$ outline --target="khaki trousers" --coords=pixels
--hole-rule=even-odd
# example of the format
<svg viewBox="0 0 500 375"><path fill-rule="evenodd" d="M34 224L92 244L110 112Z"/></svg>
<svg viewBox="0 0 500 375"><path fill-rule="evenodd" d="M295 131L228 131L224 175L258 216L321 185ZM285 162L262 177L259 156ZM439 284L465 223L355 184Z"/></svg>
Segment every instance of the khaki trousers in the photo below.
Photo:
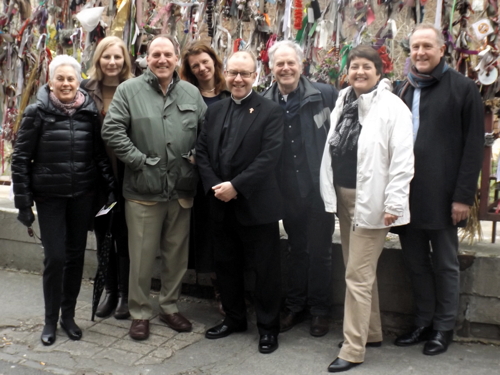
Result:
<svg viewBox="0 0 500 375"><path fill-rule="evenodd" d="M344 330L344 343L338 357L350 362L359 363L364 361L366 343L382 341L382 333L379 306L378 288L376 276L377 263L383 248L389 228L375 229L369 229L356 227L353 231L353 220L356 190L336 186L337 201L343 256L346 269L346 293L343 332Z"/></svg>
<svg viewBox="0 0 500 375"><path fill-rule="evenodd" d="M158 249L160 249L161 265L161 287L159 300L160 308L165 314L172 314L178 312L176 303L180 294L182 279L187 269L189 236L190 208L182 208L177 200L166 202L159 202L153 205L145 205L130 201L126 201L125 206L126 219L129 232L130 273L129 280L129 309L133 319L150 319L153 315L153 310L149 297L154 263Z"/></svg>

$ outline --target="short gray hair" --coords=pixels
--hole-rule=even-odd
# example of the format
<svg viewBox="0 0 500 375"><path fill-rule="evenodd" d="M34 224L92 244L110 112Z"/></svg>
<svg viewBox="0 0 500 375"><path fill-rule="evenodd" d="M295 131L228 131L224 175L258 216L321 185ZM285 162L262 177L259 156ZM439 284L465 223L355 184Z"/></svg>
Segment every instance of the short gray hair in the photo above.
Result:
<svg viewBox="0 0 500 375"><path fill-rule="evenodd" d="M61 66L68 66L72 67L75 71L76 77L79 83L82 81L81 72L81 66L76 59L71 56L63 54L64 55L59 55L54 58L51 62L49 66L49 81L53 80L56 70Z"/></svg>
<svg viewBox="0 0 500 375"><path fill-rule="evenodd" d="M269 68L273 70L274 62L274 57L277 50L282 47L288 47L294 50L296 54L298 60L299 66L303 66L304 53L303 52L302 48L296 43L292 41L288 40L283 40L273 44L271 48L268 50L269 64Z"/></svg>
<svg viewBox="0 0 500 375"><path fill-rule="evenodd" d="M433 25L429 23L421 23L416 26L412 32L410 36L410 44L411 42L411 38L416 31L423 30L433 30L436 35L436 39L440 47L445 44L445 40L441 30L438 29Z"/></svg>

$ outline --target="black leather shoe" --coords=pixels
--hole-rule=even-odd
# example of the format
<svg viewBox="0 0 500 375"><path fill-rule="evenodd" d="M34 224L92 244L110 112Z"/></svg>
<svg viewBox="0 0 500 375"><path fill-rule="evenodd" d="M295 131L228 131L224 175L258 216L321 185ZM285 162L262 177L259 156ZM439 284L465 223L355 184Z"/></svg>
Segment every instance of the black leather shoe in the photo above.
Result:
<svg viewBox="0 0 500 375"><path fill-rule="evenodd" d="M397 346L402 346L402 347L414 345L419 343L423 341L426 341L430 339L433 331L431 327L417 327L413 329L413 330L398 337L396 339L394 343Z"/></svg>
<svg viewBox="0 0 500 375"><path fill-rule="evenodd" d="M310 330L310 334L315 337L320 337L326 335L329 331L329 318L326 316L313 316L311 322Z"/></svg>
<svg viewBox="0 0 500 375"><path fill-rule="evenodd" d="M265 334L260 336L259 345L258 344L259 351L260 353L267 354L274 352L278 347L279 346L278 341L278 339L276 335L269 334Z"/></svg>
<svg viewBox="0 0 500 375"><path fill-rule="evenodd" d="M82 331L74 321L74 319L69 319L63 320L61 317L60 324L60 325L66 333L70 339L76 341L81 339L82 335Z"/></svg>
<svg viewBox="0 0 500 375"><path fill-rule="evenodd" d="M41 341L43 345L48 346L52 345L55 342L56 338L56 332L57 324L52 325L48 324L46 324L43 329L41 337Z"/></svg>
<svg viewBox="0 0 500 375"><path fill-rule="evenodd" d="M328 368L328 372L333 372L331 373L337 372L341 372L350 370L350 369L359 365L362 363L355 363L343 360L344 359L338 358L337 358L330 364Z"/></svg>
<svg viewBox="0 0 500 375"><path fill-rule="evenodd" d="M289 330L293 327L301 322L305 319L305 315L304 312L293 312L288 309L285 309L280 321L280 332L285 332Z"/></svg>
<svg viewBox="0 0 500 375"><path fill-rule="evenodd" d="M382 341L377 341L379 342L367 342L365 345L365 347L381 347L382 345ZM338 345L339 348L342 348L343 344L343 341L340 341Z"/></svg>
<svg viewBox="0 0 500 375"><path fill-rule="evenodd" d="M435 331L429 341L426 342L424 346L423 353L426 355L437 355L446 352L450 343L452 342L453 336L453 329L448 331Z"/></svg>
<svg viewBox="0 0 500 375"><path fill-rule="evenodd" d="M206 331L205 336L208 339L217 339L226 337L235 332L242 332L247 330L246 326L243 327L233 328L223 323L211 328Z"/></svg>
<svg viewBox="0 0 500 375"><path fill-rule="evenodd" d="M118 297L116 292L106 291L105 297L104 297L103 301L99 304L95 314L97 317L104 318L110 315L113 311L117 305Z"/></svg>

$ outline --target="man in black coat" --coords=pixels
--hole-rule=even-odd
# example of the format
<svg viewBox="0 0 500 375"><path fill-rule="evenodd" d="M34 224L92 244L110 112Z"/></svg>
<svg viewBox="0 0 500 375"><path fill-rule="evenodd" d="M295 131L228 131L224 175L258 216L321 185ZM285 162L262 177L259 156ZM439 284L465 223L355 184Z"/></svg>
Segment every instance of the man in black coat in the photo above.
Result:
<svg viewBox="0 0 500 375"><path fill-rule="evenodd" d="M281 217L281 201L276 170L283 143L283 126L282 111L279 106L253 92L252 85L256 77L256 60L250 53L241 51L232 55L227 64L226 81L232 96L210 106L196 146L196 157L205 192L210 195L210 212L214 222L215 252L215 267L223 306L226 316L223 323L208 330L205 335L209 339L218 339L247 329L246 307L244 297L244 269L255 272L255 309L260 337L258 350L262 353L272 353L278 346L280 299L281 295L280 284L279 221Z"/></svg>
<svg viewBox="0 0 500 375"><path fill-rule="evenodd" d="M280 167L283 198L286 203L283 224L288 236L290 250L288 262L288 287L284 313L281 322L281 332L287 331L303 319L308 308L312 316L310 334L317 337L325 335L329 329L329 316L332 298L332 275L331 246L334 227L334 215L326 212L320 195L319 182L319 172L323 151L330 125L330 114L334 107L339 92L331 85L311 82L301 74L302 70L303 53L299 45L291 41L281 41L274 44L269 50L270 64L276 82L264 93L264 97L274 101L282 107L285 122L283 155Z"/></svg>
<svg viewBox="0 0 500 375"><path fill-rule="evenodd" d="M425 340L424 355L435 355L445 352L452 339L459 301L459 272L457 227L463 225L474 202L478 178L483 156L484 132L484 110L478 90L474 82L448 67L443 58L445 47L442 33L431 25L418 25L410 38L412 67L407 80L397 92L412 111L414 127L415 172L410 191L411 222L400 235L404 259L412 281L416 306L415 329L395 339L398 346L408 346Z"/></svg>

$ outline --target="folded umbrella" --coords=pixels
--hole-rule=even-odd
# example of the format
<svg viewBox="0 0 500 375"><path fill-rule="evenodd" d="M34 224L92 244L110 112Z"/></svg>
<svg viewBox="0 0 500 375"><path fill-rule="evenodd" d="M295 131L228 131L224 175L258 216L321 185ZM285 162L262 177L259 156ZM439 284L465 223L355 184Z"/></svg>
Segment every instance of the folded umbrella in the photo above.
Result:
<svg viewBox="0 0 500 375"><path fill-rule="evenodd" d="M95 315L105 285L105 281L107 276L110 253L113 249L113 238L111 232L112 223L113 219L113 210L108 214L111 215L109 222L107 231L104 240L97 246L97 250L98 266L94 282L93 296L92 303L92 311L91 320L94 321Z"/></svg>

